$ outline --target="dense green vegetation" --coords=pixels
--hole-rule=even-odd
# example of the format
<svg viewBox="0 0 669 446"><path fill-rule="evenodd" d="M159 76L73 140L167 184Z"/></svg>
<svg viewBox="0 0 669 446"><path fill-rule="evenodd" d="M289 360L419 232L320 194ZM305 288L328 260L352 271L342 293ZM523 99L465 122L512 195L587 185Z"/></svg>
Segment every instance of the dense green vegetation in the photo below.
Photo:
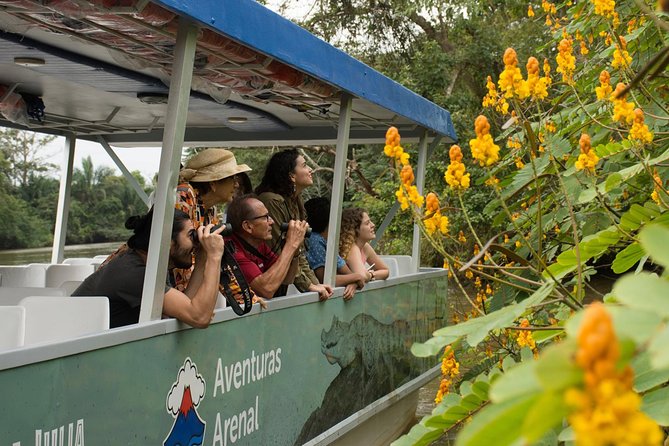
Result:
<svg viewBox="0 0 669 446"><path fill-rule="evenodd" d="M11 129L0 129L0 214L6 216L3 229L0 233L0 249L15 249L47 246L52 243L59 189L59 170L45 158L45 145L54 139L33 133ZM123 177L115 175L114 170L108 167L95 167L89 156L84 160L82 167L74 169L66 244L79 244L123 240L127 238L129 232L123 227L127 217L144 212L147 208ZM153 189L138 171L133 174L148 193Z"/></svg>

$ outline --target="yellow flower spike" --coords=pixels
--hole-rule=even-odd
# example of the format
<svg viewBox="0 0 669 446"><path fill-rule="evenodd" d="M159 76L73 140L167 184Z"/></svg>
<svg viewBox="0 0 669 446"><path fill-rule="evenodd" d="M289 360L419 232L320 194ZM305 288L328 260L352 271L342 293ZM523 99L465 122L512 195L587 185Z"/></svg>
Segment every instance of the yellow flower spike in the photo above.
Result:
<svg viewBox="0 0 669 446"><path fill-rule="evenodd" d="M600 74L599 78L600 86L595 88L596 94L598 100L605 100L609 98L612 92L612 88L610 84L610 75L607 70L603 70Z"/></svg>
<svg viewBox="0 0 669 446"><path fill-rule="evenodd" d="M465 236L464 235L463 231L459 231L458 237L458 241L462 243L466 243L467 240Z"/></svg>
<svg viewBox="0 0 669 446"><path fill-rule="evenodd" d="M528 346L532 351L536 350L536 343L534 339L530 330L519 330L518 335L516 339L517 344L521 347ZM529 322L527 319L523 319L520 324L520 327L525 328L529 327Z"/></svg>
<svg viewBox="0 0 669 446"><path fill-rule="evenodd" d="M499 78L498 83L499 89L505 98L511 98L516 96L522 99L529 96L529 91L527 85L522 76L521 70L517 67L518 63L517 54L513 48L506 48L503 58L505 67Z"/></svg>
<svg viewBox="0 0 669 446"><path fill-rule="evenodd" d="M412 183L413 185L413 183L415 179L413 171L411 165L404 165L401 170L400 173L400 177L402 181L402 182L407 188L407 190Z"/></svg>
<svg viewBox="0 0 669 446"><path fill-rule="evenodd" d="M612 18L614 14L615 4L615 0L590 0L594 4L595 10L595 14L608 18Z"/></svg>
<svg viewBox="0 0 669 446"><path fill-rule="evenodd" d="M571 85L573 82L573 76L575 68L575 58L573 55L573 39L567 36L562 39L558 45L558 54L556 57L556 61L558 65L557 72L562 74L562 80Z"/></svg>
<svg viewBox="0 0 669 446"><path fill-rule="evenodd" d="M545 78L539 76L539 61L534 57L530 57L526 65L528 75L526 85L529 94L534 99L540 100L546 98L548 95L547 87L548 85Z"/></svg>
<svg viewBox="0 0 669 446"><path fill-rule="evenodd" d="M442 234L447 235L449 232L449 221L448 217L444 216L441 216L440 219L439 225L439 229Z"/></svg>
<svg viewBox="0 0 669 446"><path fill-rule="evenodd" d="M499 160L499 147L494 142L491 135L489 134L490 126L486 117L480 114L475 121L475 130L477 137L474 139L470 140L470 150L471 148L473 158L478 161L481 166L490 166Z"/></svg>
<svg viewBox="0 0 669 446"><path fill-rule="evenodd" d="M663 439L662 431L658 425L640 410L641 399L633 390L634 372L629 365L619 371L617 363L620 356L620 349L611 318L603 304L597 302L587 307L584 313L577 339L576 363L584 372L584 385L567 389L564 394L565 402L570 410L568 420L574 431L577 445L615 445L638 446L661 446Z"/></svg>
<svg viewBox="0 0 669 446"><path fill-rule="evenodd" d="M586 169L590 172L594 172L597 163L599 158L594 152L591 148L591 141L590 136L585 133L581 135L579 142L580 150L581 154L579 155L575 165L576 170L578 171Z"/></svg>
<svg viewBox="0 0 669 446"><path fill-rule="evenodd" d="M588 49L586 44L585 41L581 41L580 44L580 51L581 55L586 55L589 53L589 49Z"/></svg>
<svg viewBox="0 0 669 446"><path fill-rule="evenodd" d="M528 17L533 18L535 14L531 4L529 4L528 7L527 13Z"/></svg>
<svg viewBox="0 0 669 446"><path fill-rule="evenodd" d="M613 68L623 68L627 67L632 63L632 59L627 50L627 44L625 39L623 36L619 36L619 41L620 45L614 50L613 55L613 60L611 64Z"/></svg>
<svg viewBox="0 0 669 446"><path fill-rule="evenodd" d="M653 140L653 134L649 130L648 126L644 122L644 112L639 108L635 108L634 113L633 124L628 137L631 140L636 140L641 142L645 144L650 144Z"/></svg>
<svg viewBox="0 0 669 446"><path fill-rule="evenodd" d="M631 125L634 121L635 116L634 111L634 104L625 100L625 96L621 96L620 93L627 87L622 83L618 83L615 90L610 98L614 105L614 111L613 120L625 124Z"/></svg>
<svg viewBox="0 0 669 446"><path fill-rule="evenodd" d="M446 183L454 190L461 189L467 189L470 184L470 174L465 172L465 166L461 161L463 157L460 147L457 145L452 145L449 151L449 156L451 161L444 175Z"/></svg>

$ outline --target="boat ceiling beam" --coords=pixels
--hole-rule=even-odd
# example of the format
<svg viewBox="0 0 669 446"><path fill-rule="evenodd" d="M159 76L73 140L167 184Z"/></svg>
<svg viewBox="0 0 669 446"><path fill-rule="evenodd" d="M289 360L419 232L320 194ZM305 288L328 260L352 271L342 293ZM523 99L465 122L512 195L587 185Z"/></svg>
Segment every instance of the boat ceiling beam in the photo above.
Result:
<svg viewBox="0 0 669 446"><path fill-rule="evenodd" d="M99 135L98 141L123 174L125 178L133 188L141 200L144 202L148 209L150 206L149 201L149 197L137 180L132 174L103 137Z"/></svg>
<svg viewBox="0 0 669 446"><path fill-rule="evenodd" d="M159 168L159 172L146 268L139 322L161 319L165 282L165 273L168 267L170 244L161 242L170 240L173 221L177 182L180 165L191 86L198 29L192 21L180 17L168 99L168 107Z"/></svg>
<svg viewBox="0 0 669 446"><path fill-rule="evenodd" d="M74 156L75 154L76 138L76 134L68 134L65 139L65 143L63 152L64 156L62 165L59 191L57 207L57 211L52 251L51 264L61 263L64 259L64 250L66 239L69 212L70 206Z"/></svg>
<svg viewBox="0 0 669 446"><path fill-rule="evenodd" d="M334 174L330 207L328 234L326 249L326 260L324 274L324 283L333 287L335 286L337 257L339 251L338 243L340 232L342 207L343 203L345 183L345 178L352 110L352 104L353 98L349 95L343 92L341 99L337 142L336 147L336 156L334 166Z"/></svg>

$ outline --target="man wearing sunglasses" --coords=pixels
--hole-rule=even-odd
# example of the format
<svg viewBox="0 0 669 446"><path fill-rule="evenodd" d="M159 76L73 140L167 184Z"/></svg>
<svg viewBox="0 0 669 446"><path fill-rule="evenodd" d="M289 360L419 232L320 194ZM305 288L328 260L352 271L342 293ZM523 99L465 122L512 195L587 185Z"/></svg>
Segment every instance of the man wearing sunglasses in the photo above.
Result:
<svg viewBox="0 0 669 446"><path fill-rule="evenodd" d="M295 271L291 271L291 265L297 265L293 260L298 254L308 227L307 221L290 221L285 236L285 242L280 254L278 256L267 243L272 240L272 227L274 223L265 205L252 194L248 194L234 199L227 208L227 221L233 227L233 234L229 239L235 246L235 258L252 290L258 295L265 298L272 298L282 286L291 281L295 275ZM321 292L317 288L309 291Z"/></svg>

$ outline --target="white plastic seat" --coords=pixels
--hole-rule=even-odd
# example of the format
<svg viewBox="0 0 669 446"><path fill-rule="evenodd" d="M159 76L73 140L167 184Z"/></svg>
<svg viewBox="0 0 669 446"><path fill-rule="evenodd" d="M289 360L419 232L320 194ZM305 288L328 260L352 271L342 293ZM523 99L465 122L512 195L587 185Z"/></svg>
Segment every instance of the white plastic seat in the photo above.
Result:
<svg viewBox="0 0 669 446"><path fill-rule="evenodd" d="M389 278L396 277L400 276L399 275L399 269L397 260L394 257L390 256L379 256L384 263L388 266L389 272Z"/></svg>
<svg viewBox="0 0 669 446"><path fill-rule="evenodd" d="M414 273L412 270L412 257L408 255L394 255L393 258L397 261L398 267L398 274L401 276Z"/></svg>
<svg viewBox="0 0 669 446"><path fill-rule="evenodd" d="M25 297L32 296L53 296L62 297L67 296L66 290L62 288L22 287L0 287L0 306L7 306L18 305L21 300Z"/></svg>
<svg viewBox="0 0 669 446"><path fill-rule="evenodd" d="M23 299L20 304L25 310L25 332L24 345L69 339L84 335L103 331L109 328L109 303L107 298L98 296L92 297L49 297L31 296Z"/></svg>
<svg viewBox="0 0 669 446"><path fill-rule="evenodd" d="M95 267L91 264L86 265L53 264L46 269L45 286L50 287L61 287L65 282L78 281L82 281L95 271Z"/></svg>
<svg viewBox="0 0 669 446"><path fill-rule="evenodd" d="M0 306L0 351L20 347L24 345L25 325L25 308L20 306Z"/></svg>
<svg viewBox="0 0 669 446"><path fill-rule="evenodd" d="M68 258L64 260L63 260L62 264L77 265L89 265L93 264L94 260L93 258L87 258L75 257L73 258Z"/></svg>
<svg viewBox="0 0 669 446"><path fill-rule="evenodd" d="M42 287L46 286L45 282L46 274L46 265L42 264L32 264L30 265L0 266L0 273L2 277L1 286L17 287Z"/></svg>
<svg viewBox="0 0 669 446"><path fill-rule="evenodd" d="M294 284L289 284L287 288L286 296L300 294L300 291L296 288Z"/></svg>

